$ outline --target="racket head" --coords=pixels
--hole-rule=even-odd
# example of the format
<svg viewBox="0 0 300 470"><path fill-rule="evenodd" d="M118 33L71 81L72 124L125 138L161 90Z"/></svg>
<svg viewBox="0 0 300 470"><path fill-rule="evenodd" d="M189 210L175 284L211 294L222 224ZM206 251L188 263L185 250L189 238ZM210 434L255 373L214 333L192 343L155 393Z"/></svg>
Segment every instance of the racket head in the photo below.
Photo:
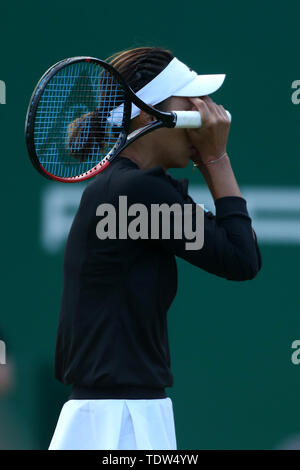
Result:
<svg viewBox="0 0 300 470"><path fill-rule="evenodd" d="M117 71L109 64L97 58L81 56L64 59L47 70L38 83L32 95L28 108L25 126L25 136L28 153L31 161L37 171L47 178L63 182L79 182L92 177L104 170L123 147L129 130L131 115L131 98L132 92Z"/></svg>

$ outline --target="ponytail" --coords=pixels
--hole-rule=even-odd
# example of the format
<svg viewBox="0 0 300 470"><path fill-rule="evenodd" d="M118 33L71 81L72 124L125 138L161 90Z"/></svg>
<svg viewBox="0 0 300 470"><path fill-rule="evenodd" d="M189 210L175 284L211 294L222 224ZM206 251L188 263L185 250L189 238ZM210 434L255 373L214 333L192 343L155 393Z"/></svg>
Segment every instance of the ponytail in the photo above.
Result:
<svg viewBox="0 0 300 470"><path fill-rule="evenodd" d="M151 47L141 47L124 51L113 55L106 60L118 71L129 86L136 92L142 88L159 74L169 63L174 57L171 51L159 48ZM76 119L68 126L67 147L71 156L81 161L85 161L89 158L93 158L100 153L105 154L108 144L105 140L107 121L107 111L101 110L101 100L97 110L86 114ZM115 128L116 136L119 130Z"/></svg>

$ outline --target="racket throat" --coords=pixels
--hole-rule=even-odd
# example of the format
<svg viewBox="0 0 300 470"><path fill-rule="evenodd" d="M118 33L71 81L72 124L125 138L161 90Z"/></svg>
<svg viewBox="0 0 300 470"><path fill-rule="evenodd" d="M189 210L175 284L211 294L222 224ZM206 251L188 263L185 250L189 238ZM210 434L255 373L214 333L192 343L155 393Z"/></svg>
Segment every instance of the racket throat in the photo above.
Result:
<svg viewBox="0 0 300 470"><path fill-rule="evenodd" d="M124 148L139 138L154 130L165 126L164 125L161 121L151 121L151 122L141 128L137 129L129 134L126 139L126 142Z"/></svg>

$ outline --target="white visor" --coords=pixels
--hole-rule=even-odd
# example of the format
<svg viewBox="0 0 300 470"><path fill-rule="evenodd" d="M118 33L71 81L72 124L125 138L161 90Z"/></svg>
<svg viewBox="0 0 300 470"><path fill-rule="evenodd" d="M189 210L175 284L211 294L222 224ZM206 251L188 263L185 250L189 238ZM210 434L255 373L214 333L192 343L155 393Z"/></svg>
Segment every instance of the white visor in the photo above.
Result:
<svg viewBox="0 0 300 470"><path fill-rule="evenodd" d="M182 62L175 57L171 61L156 77L136 93L139 98L148 105L153 106L172 96L198 97L208 95L218 90L223 84L226 74L199 75ZM114 125L121 125L123 113L123 104L111 111L108 121ZM139 108L132 104L131 120L141 112Z"/></svg>

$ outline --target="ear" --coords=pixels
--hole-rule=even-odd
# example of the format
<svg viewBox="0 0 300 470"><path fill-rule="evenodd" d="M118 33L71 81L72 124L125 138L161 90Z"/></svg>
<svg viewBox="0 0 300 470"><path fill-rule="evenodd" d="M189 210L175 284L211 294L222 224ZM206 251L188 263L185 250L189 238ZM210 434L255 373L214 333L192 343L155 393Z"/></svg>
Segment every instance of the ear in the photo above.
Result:
<svg viewBox="0 0 300 470"><path fill-rule="evenodd" d="M153 116L142 110L140 110L140 112L139 117L142 124L143 125L145 125L154 120L155 120L154 116Z"/></svg>

